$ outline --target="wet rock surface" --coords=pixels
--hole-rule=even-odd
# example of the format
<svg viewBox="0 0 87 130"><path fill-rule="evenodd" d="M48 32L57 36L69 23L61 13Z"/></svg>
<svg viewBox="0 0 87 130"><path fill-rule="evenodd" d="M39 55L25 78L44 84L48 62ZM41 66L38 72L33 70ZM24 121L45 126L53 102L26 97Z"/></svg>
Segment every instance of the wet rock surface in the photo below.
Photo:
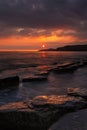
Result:
<svg viewBox="0 0 87 130"><path fill-rule="evenodd" d="M38 96L31 100L24 102L20 102L8 103L10 104L0 106L0 126L1 130L7 129L12 130L13 128L13 130L17 129L34 130L38 129L39 130L46 130L62 116L66 114L67 113L73 112L84 108L87 108L87 101L82 98L83 97L78 97L63 95L59 96L55 95L50 95L52 96Z"/></svg>
<svg viewBox="0 0 87 130"><path fill-rule="evenodd" d="M87 66L87 61L77 61L79 62L74 62L66 63L59 65L57 65L53 68L50 70L53 72L60 73L58 74L65 73L72 73L76 71L78 69L82 67L83 67Z"/></svg>

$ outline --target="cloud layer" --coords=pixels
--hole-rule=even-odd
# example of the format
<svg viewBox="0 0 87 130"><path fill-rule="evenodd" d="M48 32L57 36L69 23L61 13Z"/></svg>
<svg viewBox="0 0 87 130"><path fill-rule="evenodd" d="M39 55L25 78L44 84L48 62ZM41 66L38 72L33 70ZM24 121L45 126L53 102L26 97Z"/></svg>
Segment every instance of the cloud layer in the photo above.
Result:
<svg viewBox="0 0 87 130"><path fill-rule="evenodd" d="M86 40L87 32L87 0L0 0L0 37L7 37L12 35L19 36L38 36L43 35L48 36L53 34L51 33L55 33L55 31L62 29L62 32L58 33L55 34L58 35L71 35L78 38L79 40L79 38L84 41ZM66 32L67 30L67 34Z"/></svg>

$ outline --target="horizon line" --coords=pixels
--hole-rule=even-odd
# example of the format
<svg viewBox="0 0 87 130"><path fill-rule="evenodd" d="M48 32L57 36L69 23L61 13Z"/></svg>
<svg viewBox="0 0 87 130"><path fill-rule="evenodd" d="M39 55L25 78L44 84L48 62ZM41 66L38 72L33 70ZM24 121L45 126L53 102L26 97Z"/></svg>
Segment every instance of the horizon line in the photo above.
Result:
<svg viewBox="0 0 87 130"><path fill-rule="evenodd" d="M5 49L7 50L0 50L0 52L24 52L22 51L27 52L36 52L40 50L9 50Z"/></svg>

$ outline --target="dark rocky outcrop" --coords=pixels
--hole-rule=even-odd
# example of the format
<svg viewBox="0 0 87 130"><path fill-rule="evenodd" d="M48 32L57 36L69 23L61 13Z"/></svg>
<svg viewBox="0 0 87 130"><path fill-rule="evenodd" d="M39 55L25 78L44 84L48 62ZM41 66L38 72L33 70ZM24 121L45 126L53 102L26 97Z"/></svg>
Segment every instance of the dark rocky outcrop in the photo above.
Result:
<svg viewBox="0 0 87 130"><path fill-rule="evenodd" d="M50 49L43 49L38 51L56 51L56 49L52 48L48 48Z"/></svg>
<svg viewBox="0 0 87 130"><path fill-rule="evenodd" d="M49 96L40 96L36 97L32 100L26 102L22 102L8 103L10 104L0 106L0 129L2 130L6 129L11 130L17 130L21 129L26 130L46 130L56 121L62 116L67 113L76 111L80 109L85 108L87 107L87 103L83 98L79 97L67 96L66 95L60 96L53 95Z"/></svg>
<svg viewBox="0 0 87 130"><path fill-rule="evenodd" d="M67 45L69 46L60 47L55 50L59 51L87 51L87 45Z"/></svg>
<svg viewBox="0 0 87 130"><path fill-rule="evenodd" d="M19 77L17 76L13 76L15 77L7 77L9 78L0 79L0 89L2 89L10 87L11 88L18 85L19 83Z"/></svg>
<svg viewBox="0 0 87 130"><path fill-rule="evenodd" d="M40 50L41 51L87 51L87 45L67 45L67 46L55 48L56 49L52 48Z"/></svg>

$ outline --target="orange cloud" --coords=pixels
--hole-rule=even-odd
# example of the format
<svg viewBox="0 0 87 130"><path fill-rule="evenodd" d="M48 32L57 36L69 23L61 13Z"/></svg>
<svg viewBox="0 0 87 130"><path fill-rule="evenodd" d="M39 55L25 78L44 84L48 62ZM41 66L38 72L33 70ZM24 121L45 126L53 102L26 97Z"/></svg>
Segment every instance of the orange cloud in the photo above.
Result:
<svg viewBox="0 0 87 130"><path fill-rule="evenodd" d="M0 41L0 45L19 45L17 44L21 45L19 44L24 45L22 44L26 45L25 44L27 45L31 43L35 43L34 44L36 43L37 46L37 43L46 42L65 42L63 43L68 42L72 42L76 40L76 38L72 36L59 36L53 35L51 36L47 36L49 37L44 36L32 37L15 37L1 38Z"/></svg>
<svg viewBox="0 0 87 130"><path fill-rule="evenodd" d="M53 31L49 34L51 35L46 36L48 35L31 36L11 36L3 38L0 39L0 46L4 46L5 48L5 46L9 48L9 46L10 46L14 48L15 45L17 49L17 46L32 46L32 48L35 48L33 49L40 47L41 47L41 46L44 42L48 43L52 43L52 44L54 43L54 49L55 47L55 43L58 43L59 46L60 42L62 46L62 42L64 44L75 42L77 41L77 38L73 35L66 35L65 33L65 36L63 31L66 31L64 30L60 29L62 30ZM49 44L52 46L53 46L53 45ZM64 35L61 35L62 34Z"/></svg>

